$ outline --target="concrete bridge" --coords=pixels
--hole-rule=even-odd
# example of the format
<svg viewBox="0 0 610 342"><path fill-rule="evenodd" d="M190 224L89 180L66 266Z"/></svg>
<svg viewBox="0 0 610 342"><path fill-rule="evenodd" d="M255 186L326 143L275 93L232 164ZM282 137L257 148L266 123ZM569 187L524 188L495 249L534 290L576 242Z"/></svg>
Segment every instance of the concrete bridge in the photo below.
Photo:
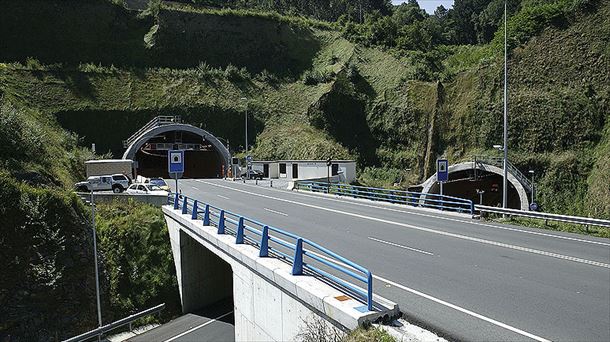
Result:
<svg viewBox="0 0 610 342"><path fill-rule="evenodd" d="M340 331L351 330L360 325L389 320L400 316L397 305L372 293L372 277L367 270L306 239L208 205L202 207L195 201L184 198L172 206L164 206L163 210L168 226L176 269L183 311L189 312L232 297L234 306L236 340L253 340L280 341L295 340L311 322L323 322L327 329L336 328ZM364 288L355 285L347 279L364 281ZM280 236L289 238L284 241Z"/></svg>

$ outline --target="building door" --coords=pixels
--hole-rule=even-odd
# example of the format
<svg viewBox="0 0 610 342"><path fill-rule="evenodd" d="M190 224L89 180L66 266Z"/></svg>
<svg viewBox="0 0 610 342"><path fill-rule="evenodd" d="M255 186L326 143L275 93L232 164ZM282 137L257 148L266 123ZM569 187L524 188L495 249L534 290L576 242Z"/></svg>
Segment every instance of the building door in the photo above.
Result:
<svg viewBox="0 0 610 342"><path fill-rule="evenodd" d="M263 171L264 175L262 175L266 178L269 178L269 165L270 164L266 163L264 164L263 165Z"/></svg>
<svg viewBox="0 0 610 342"><path fill-rule="evenodd" d="M331 175L333 176L338 175L339 171L339 164L332 164Z"/></svg>
<svg viewBox="0 0 610 342"><path fill-rule="evenodd" d="M298 164L294 163L296 164L292 164L292 177L293 179L297 179L298 177Z"/></svg>

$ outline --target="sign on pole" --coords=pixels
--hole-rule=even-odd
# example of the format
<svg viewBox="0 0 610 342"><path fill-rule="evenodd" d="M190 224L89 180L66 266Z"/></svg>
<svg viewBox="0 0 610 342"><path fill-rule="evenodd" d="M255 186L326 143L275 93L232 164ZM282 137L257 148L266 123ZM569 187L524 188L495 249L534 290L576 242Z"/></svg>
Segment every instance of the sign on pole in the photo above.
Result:
<svg viewBox="0 0 610 342"><path fill-rule="evenodd" d="M437 181L440 182L447 182L448 180L448 161L445 159L438 159L437 162Z"/></svg>
<svg viewBox="0 0 610 342"><path fill-rule="evenodd" d="M184 166L184 151L180 150L168 150L168 172L173 179L181 178L184 172L185 167Z"/></svg>

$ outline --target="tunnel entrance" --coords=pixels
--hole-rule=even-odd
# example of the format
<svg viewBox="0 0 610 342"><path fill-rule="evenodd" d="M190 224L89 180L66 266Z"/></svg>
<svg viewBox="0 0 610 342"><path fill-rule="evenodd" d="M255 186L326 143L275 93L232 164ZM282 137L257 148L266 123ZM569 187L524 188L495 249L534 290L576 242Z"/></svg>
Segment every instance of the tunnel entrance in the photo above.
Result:
<svg viewBox="0 0 610 342"><path fill-rule="evenodd" d="M229 168L231 156L227 148L215 136L200 128L187 124L182 123L180 117L170 116L158 116L153 119L122 143L126 149L123 155L123 159L130 159L135 162L137 174L148 177L156 177L169 178L167 167L167 154L169 150L185 150L184 162L185 166L184 178L221 178L227 176L226 172Z"/></svg>
<svg viewBox="0 0 610 342"><path fill-rule="evenodd" d="M224 177L224 165L222 155L217 151L213 145L204 138L194 133L185 131L170 131L154 136L141 146L136 153L134 159L137 163L137 168L138 174L147 177L155 177L170 178L167 169L167 150L185 150L185 171L183 177L190 178L217 178Z"/></svg>
<svg viewBox="0 0 610 342"><path fill-rule="evenodd" d="M502 206L503 182L503 177L495 173L479 170L476 173L472 170L464 170L450 173L448 181L443 186L443 191L444 195L462 198L471 200L476 204L480 204L482 198L482 204L489 206ZM518 192L512 183L507 182L508 187L507 200L507 204L508 208L521 209L521 200ZM436 181L427 193L440 194L440 185ZM483 191L482 196L476 190Z"/></svg>

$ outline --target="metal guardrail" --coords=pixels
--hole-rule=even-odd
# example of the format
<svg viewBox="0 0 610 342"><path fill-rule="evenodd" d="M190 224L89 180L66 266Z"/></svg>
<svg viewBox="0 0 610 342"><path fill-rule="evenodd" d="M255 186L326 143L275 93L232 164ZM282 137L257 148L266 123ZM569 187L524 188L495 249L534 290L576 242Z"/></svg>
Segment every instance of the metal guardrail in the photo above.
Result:
<svg viewBox="0 0 610 342"><path fill-rule="evenodd" d="M292 265L292 275L301 275L306 273L321 277L349 291L357 299L365 303L367 310L373 311L373 281L372 274L369 270L329 250L310 240L286 231L202 202L176 194L168 197L168 203L173 205L174 210L181 209L182 214L191 214L192 220L202 220L203 225L217 227L217 233L235 236L235 244L246 244L256 247L259 251L259 257L275 257L285 261ZM366 290L354 285L350 282L331 274L329 270L335 270L365 284ZM349 265L349 269L342 265Z"/></svg>
<svg viewBox="0 0 610 342"><path fill-rule="evenodd" d="M511 174L512 174L518 179L521 184L525 186L527 190L531 192L533 188L533 184L532 183L525 174L524 174L516 167L511 163L507 160L507 167ZM503 169L503 158L499 157L475 156L474 159L475 163L479 163L486 164L498 167Z"/></svg>
<svg viewBox="0 0 610 342"><path fill-rule="evenodd" d="M123 141L123 147L126 148L129 146L144 133L152 128L164 125L172 124L181 122L180 116L157 116L151 120L127 139Z"/></svg>
<svg viewBox="0 0 610 342"><path fill-rule="evenodd" d="M515 209L503 208L480 205L475 205L475 210L480 213L484 212L500 214L511 216L518 216L532 218L577 224L586 225L607 227L610 228L610 220L599 219L575 216L562 215L549 213L530 211L526 211Z"/></svg>
<svg viewBox="0 0 610 342"><path fill-rule="evenodd" d="M128 325L130 326L130 332L131 330L131 324L136 320L143 317L159 312L165 308L165 303L153 307L140 312L103 326L96 329L71 338L63 341L66 342L76 342L85 341L92 338L104 335L108 332L123 326Z"/></svg>
<svg viewBox="0 0 610 342"><path fill-rule="evenodd" d="M473 201L456 197L437 194L424 194L417 192L379 188L365 187L339 183L333 183L306 181L297 181L295 184L295 189L300 190L306 190L314 192L320 192L352 197L369 199L379 201L417 206L464 213L468 213L474 216L474 205Z"/></svg>

